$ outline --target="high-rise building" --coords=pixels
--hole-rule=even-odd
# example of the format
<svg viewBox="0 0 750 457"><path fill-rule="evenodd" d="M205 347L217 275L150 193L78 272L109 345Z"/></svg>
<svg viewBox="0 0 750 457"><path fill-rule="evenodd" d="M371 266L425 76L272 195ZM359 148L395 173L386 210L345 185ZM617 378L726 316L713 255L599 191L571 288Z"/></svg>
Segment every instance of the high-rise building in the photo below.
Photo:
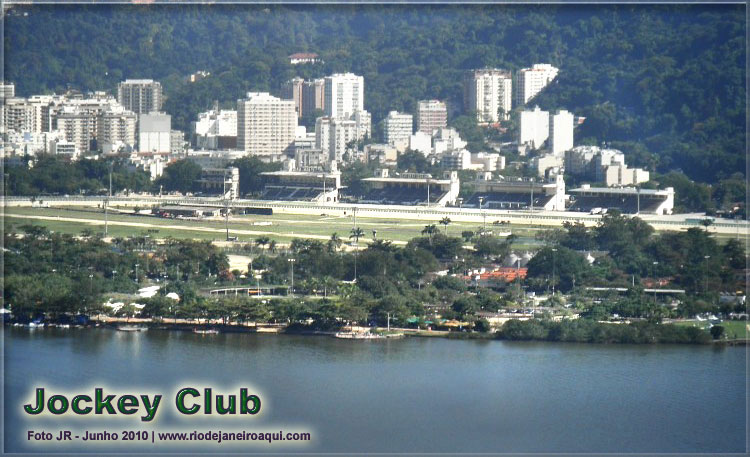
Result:
<svg viewBox="0 0 750 457"><path fill-rule="evenodd" d="M171 130L170 135L170 153L174 155L182 155L185 151L185 135L183 131L177 130Z"/></svg>
<svg viewBox="0 0 750 457"><path fill-rule="evenodd" d="M369 135L370 123L370 116L366 111L362 111L348 119L340 118L334 118L326 116L320 117L316 120L315 133L315 149L321 150L330 160L336 160L341 161L350 144L354 141L362 140L365 136Z"/></svg>
<svg viewBox="0 0 750 457"><path fill-rule="evenodd" d="M152 113L139 115L138 124L139 137L138 148L139 152L146 152L169 153L171 149L171 116L163 113L153 112Z"/></svg>
<svg viewBox="0 0 750 457"><path fill-rule="evenodd" d="M385 142L391 145L396 145L398 142L406 145L403 147L408 147L409 139L413 132L413 116L409 114L405 114L395 111L391 111L385 119L384 122L384 130Z"/></svg>
<svg viewBox="0 0 750 457"><path fill-rule="evenodd" d="M282 84L281 89L281 98L287 100L293 100L295 108L299 117L302 117L303 113L303 95L304 79L302 78L296 77Z"/></svg>
<svg viewBox="0 0 750 457"><path fill-rule="evenodd" d="M37 132L35 112L34 107L23 98L10 98L3 101L2 108L2 129L0 133L13 132Z"/></svg>
<svg viewBox="0 0 750 457"><path fill-rule="evenodd" d="M537 105L533 111L525 110L520 113L519 124L519 138L518 140L519 146L527 146L532 149L539 149L549 136L550 131L549 126L550 117L548 111L542 111Z"/></svg>
<svg viewBox="0 0 750 457"><path fill-rule="evenodd" d="M91 148L91 141L96 138L97 126L97 115L74 106L66 106L56 114L56 122L57 128L63 132L64 138L67 142L74 143L78 153L88 152Z"/></svg>
<svg viewBox="0 0 750 457"><path fill-rule="evenodd" d="M293 100L283 100L263 92L248 92L246 98L238 100L237 119L237 147L253 155L267 156L271 160L280 160L282 155L291 150L295 139L295 131L297 127L297 115Z"/></svg>
<svg viewBox="0 0 750 457"><path fill-rule="evenodd" d="M304 82L302 86L302 117L310 114L317 110L325 112L325 81L323 78Z"/></svg>
<svg viewBox="0 0 750 457"><path fill-rule="evenodd" d="M508 119L511 110L512 96L512 79L509 71L498 69L479 69L466 72L464 79L464 112L476 112L477 120L481 123L494 123L502 119Z"/></svg>
<svg viewBox="0 0 750 457"><path fill-rule="evenodd" d="M196 146L200 149L232 149L236 148L237 140L237 110L221 110L215 109L198 114L198 118L193 127L196 138Z"/></svg>
<svg viewBox="0 0 750 457"><path fill-rule="evenodd" d="M105 144L113 145L120 144L126 145L132 147L136 145L136 132L137 116L131 111L125 109L118 105L116 106L107 108L100 116L98 121L97 140L101 148Z"/></svg>
<svg viewBox="0 0 750 457"><path fill-rule="evenodd" d="M431 136L435 130L442 128L447 127L447 109L445 103L437 100L426 100L418 102L417 115L417 130Z"/></svg>
<svg viewBox="0 0 750 457"><path fill-rule="evenodd" d="M137 114L146 114L152 112L160 111L162 107L163 99L162 87L160 83L149 79L144 79L140 80L134 79L128 79L118 85L117 101L125 108Z"/></svg>
<svg viewBox="0 0 750 457"><path fill-rule="evenodd" d="M557 76L559 70L555 67L549 64L536 64L529 68L525 68L518 71L515 86L515 101L516 105L523 105L533 98Z"/></svg>
<svg viewBox="0 0 750 457"><path fill-rule="evenodd" d="M566 151L573 148L574 144L574 115L566 110L560 110L555 114L550 114L549 119L549 148L552 155L560 156Z"/></svg>
<svg viewBox="0 0 750 457"><path fill-rule="evenodd" d="M350 73L330 75L324 78L325 111L326 115L335 118L350 118L355 112L364 110L364 78Z"/></svg>
<svg viewBox="0 0 750 457"><path fill-rule="evenodd" d="M4 100L15 97L15 87L14 83L0 81L0 100Z"/></svg>

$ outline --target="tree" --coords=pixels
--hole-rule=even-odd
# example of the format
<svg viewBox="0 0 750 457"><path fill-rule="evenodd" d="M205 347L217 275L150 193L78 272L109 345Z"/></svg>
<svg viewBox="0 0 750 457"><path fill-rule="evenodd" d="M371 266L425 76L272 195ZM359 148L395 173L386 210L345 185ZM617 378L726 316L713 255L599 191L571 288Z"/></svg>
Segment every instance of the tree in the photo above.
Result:
<svg viewBox="0 0 750 457"><path fill-rule="evenodd" d="M355 244L354 267L354 280L356 283L357 277L357 268L358 246L358 242L360 238L364 236L364 232L361 228L357 227L353 227L350 232L350 239L355 238Z"/></svg>
<svg viewBox="0 0 750 457"><path fill-rule="evenodd" d="M161 186L168 191L190 192L199 188L197 182L200 178L201 174L201 167L194 162L188 159L183 159L172 163L165 168L162 176L155 181L155 186Z"/></svg>
<svg viewBox="0 0 750 457"><path fill-rule="evenodd" d="M710 332L713 339L716 340L720 339L724 334L726 329L722 326L718 325L715 325L710 328Z"/></svg>
<svg viewBox="0 0 750 457"><path fill-rule="evenodd" d="M430 245L432 245L432 240L434 235L438 232L437 227L433 224L432 224L425 226L425 228L420 232L424 235L427 235L429 239Z"/></svg>
<svg viewBox="0 0 750 457"><path fill-rule="evenodd" d="M343 243L343 242L336 232L334 232L331 236L327 244L327 245L329 252L334 252L338 251Z"/></svg>
<svg viewBox="0 0 750 457"><path fill-rule="evenodd" d="M452 222L450 218L449 217L445 217L440 220L440 224L444 225L445 227L445 233L447 237L447 231L448 225Z"/></svg>

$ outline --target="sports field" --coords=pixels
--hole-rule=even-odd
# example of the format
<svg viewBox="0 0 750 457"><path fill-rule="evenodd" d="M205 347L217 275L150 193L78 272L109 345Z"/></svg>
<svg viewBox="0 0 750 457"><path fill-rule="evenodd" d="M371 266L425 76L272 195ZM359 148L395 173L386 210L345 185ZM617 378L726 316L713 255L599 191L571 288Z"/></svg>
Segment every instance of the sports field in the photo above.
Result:
<svg viewBox="0 0 750 457"><path fill-rule="evenodd" d="M285 244L296 238L328 240L334 232L347 241L354 222L351 217L296 215L253 215L231 216L228 223L230 236L236 236L240 242L248 242L260 237L267 237L280 243ZM108 216L108 235L112 237L123 237L147 234L153 238L188 238L221 241L226 239L226 225L223 217L196 219L168 219L145 215L136 215L128 210L118 211L113 209ZM27 224L42 225L53 231L78 235L85 229L103 233L105 217L101 209L76 207L72 208L37 208L5 207L4 212L6 228L10 224L16 226ZM358 218L357 225L366 233L359 243L372 242L374 230L377 239L390 240L397 244L404 244L413 237L420 236L426 224L415 221ZM493 226L488 224L487 229L498 235L513 233L519 237L515 245L519 248L532 248L539 245L533 235L541 229L516 225ZM452 222L447 227L448 235L460 236L463 231L481 231L481 224L462 222ZM436 224L441 232L445 232L446 226Z"/></svg>

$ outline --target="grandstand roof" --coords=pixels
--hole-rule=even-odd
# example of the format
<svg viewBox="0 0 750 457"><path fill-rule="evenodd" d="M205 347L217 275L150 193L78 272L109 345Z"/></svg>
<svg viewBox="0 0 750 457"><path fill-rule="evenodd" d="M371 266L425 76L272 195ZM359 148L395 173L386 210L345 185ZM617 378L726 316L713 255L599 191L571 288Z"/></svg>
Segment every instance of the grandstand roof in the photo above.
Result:
<svg viewBox="0 0 750 457"><path fill-rule="evenodd" d="M448 179L424 178L396 178L398 177L391 178L374 177L370 178L364 178L363 181L374 182L397 183L416 183L425 184L429 181L430 184L449 184L452 182Z"/></svg>
<svg viewBox="0 0 750 457"><path fill-rule="evenodd" d="M261 172L260 175L271 176L290 176L321 177L321 175L325 175L327 177L333 177L341 175L340 171L333 172L315 171L271 171L269 172Z"/></svg>
<svg viewBox="0 0 750 457"><path fill-rule="evenodd" d="M667 190L651 189L640 189L632 187L617 188L601 187L581 187L574 189L570 189L569 192L574 193L594 193L616 195L636 195L640 193L641 196L667 196L670 192Z"/></svg>

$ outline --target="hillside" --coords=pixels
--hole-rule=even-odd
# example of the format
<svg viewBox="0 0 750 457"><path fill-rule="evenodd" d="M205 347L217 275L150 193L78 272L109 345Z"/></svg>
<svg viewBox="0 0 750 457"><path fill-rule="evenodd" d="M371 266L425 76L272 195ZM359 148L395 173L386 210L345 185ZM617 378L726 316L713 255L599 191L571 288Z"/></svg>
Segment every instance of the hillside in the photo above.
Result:
<svg viewBox="0 0 750 457"><path fill-rule="evenodd" d="M559 79L535 101L545 109L566 108L588 118L577 134L583 142L610 142L631 154L634 165L651 165L663 172L679 168L695 181L714 182L745 170L745 18L743 5L573 5L465 6L317 5L311 6L179 5L121 6L45 5L14 7L5 19L5 78L16 83L20 96L62 90L69 86L85 90L113 90L123 78L154 78L163 82L168 99L166 105L176 127L186 129L196 113L210 107L215 99L228 106L250 89L277 92L281 82L296 75L310 77L348 70L365 76L365 105L377 123L392 109L413 111L419 98L447 99L452 112L461 110L461 71L489 65L513 70L546 61L562 69ZM321 65L296 67L287 64L286 55L302 51L318 52L325 62ZM199 70L211 71L211 76L194 84L185 82L185 76Z"/></svg>

